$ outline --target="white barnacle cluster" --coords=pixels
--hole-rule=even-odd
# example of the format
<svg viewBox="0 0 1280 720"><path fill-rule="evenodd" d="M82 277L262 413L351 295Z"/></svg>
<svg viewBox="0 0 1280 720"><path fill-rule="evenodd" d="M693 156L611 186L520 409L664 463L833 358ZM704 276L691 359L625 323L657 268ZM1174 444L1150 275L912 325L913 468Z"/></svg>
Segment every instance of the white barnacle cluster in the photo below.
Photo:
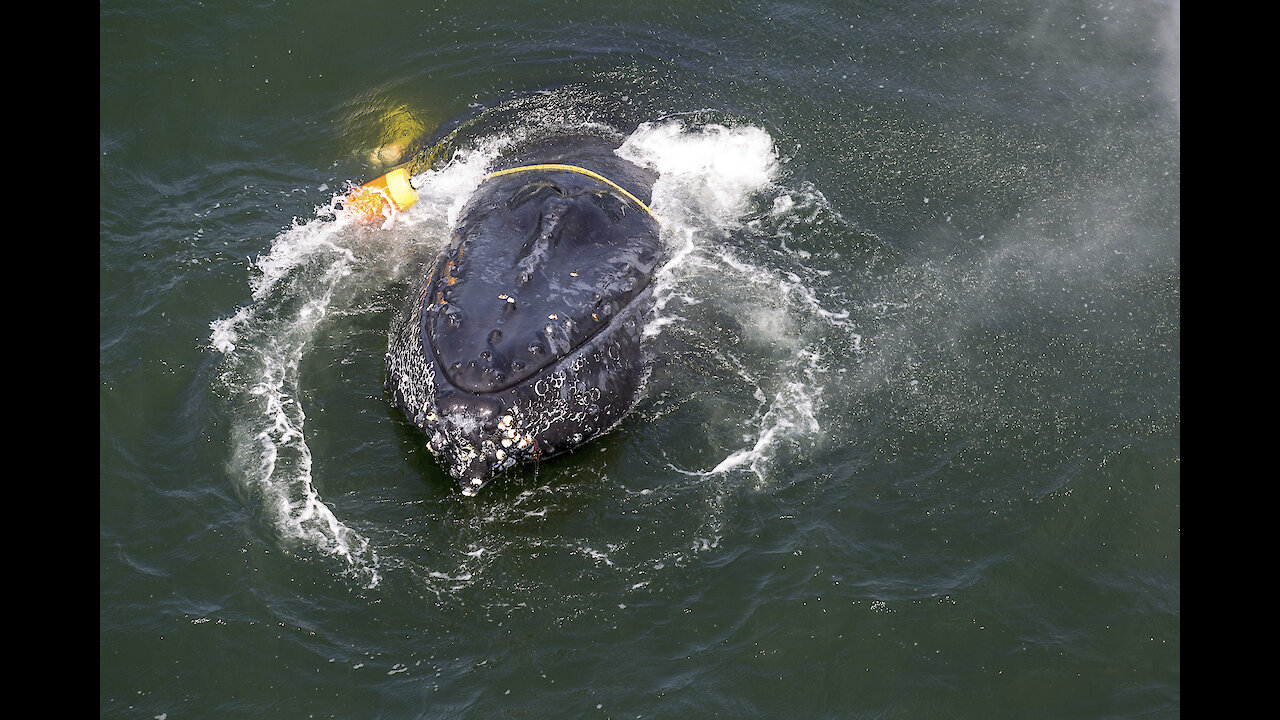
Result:
<svg viewBox="0 0 1280 720"><path fill-rule="evenodd" d="M499 421L498 426L501 448L496 449L495 456L502 461L506 456L506 450L514 447L517 450L526 450L533 444L534 440L532 435L528 433L521 433L515 425L515 419L514 414L505 414ZM514 407L513 413L518 410Z"/></svg>

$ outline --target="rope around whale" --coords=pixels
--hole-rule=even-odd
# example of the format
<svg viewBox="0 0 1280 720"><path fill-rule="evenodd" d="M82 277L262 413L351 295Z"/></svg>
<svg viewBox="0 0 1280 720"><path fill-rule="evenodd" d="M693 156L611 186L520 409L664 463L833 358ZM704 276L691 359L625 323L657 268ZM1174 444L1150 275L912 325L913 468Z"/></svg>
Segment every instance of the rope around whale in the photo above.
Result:
<svg viewBox="0 0 1280 720"><path fill-rule="evenodd" d="M550 164L538 164L523 166L497 171L488 175L485 179L490 179L505 175L528 171L549 170L554 170L574 172L593 178L606 184L619 192L632 201L652 217L658 218L647 205L634 195L616 183L603 176L588 169L573 165L552 163Z"/></svg>

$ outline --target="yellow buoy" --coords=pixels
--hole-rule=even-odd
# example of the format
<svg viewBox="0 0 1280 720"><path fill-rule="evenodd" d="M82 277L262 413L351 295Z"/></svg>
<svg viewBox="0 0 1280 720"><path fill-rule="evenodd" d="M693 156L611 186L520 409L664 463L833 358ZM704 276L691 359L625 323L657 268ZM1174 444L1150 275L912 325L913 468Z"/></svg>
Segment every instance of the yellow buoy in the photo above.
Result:
<svg viewBox="0 0 1280 720"><path fill-rule="evenodd" d="M355 218L366 221L380 221L390 216L392 211L404 211L418 201L418 195L410 184L407 169L399 168L355 189L344 198L344 210Z"/></svg>

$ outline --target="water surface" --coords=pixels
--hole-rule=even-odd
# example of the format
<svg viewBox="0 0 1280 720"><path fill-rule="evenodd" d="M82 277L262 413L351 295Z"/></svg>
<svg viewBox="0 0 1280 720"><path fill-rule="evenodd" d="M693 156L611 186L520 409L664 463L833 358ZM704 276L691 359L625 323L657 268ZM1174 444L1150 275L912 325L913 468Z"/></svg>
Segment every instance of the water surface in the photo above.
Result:
<svg viewBox="0 0 1280 720"><path fill-rule="evenodd" d="M579 3L306 4L113 2L100 6L100 715L104 717L473 717L1122 718L1180 716L1180 35L1178 3L991 3L686 2L620 6ZM381 389L388 325L421 258L446 242L452 218L503 146L533 129L590 126L616 131L626 155L663 173L653 198L669 260L658 280L659 313L646 341L655 359L646 399L614 432L570 455L516 471L474 500L462 497ZM395 149L456 127L445 154L415 171L422 201L385 228L353 224L334 212L334 197L401 160Z"/></svg>

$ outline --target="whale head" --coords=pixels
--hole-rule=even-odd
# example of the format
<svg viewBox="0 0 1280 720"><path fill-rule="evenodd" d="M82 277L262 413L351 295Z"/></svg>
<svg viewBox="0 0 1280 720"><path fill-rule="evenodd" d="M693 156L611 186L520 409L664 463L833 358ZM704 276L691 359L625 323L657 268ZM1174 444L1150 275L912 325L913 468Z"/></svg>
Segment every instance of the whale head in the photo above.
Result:
<svg viewBox="0 0 1280 720"><path fill-rule="evenodd" d="M569 451L614 426L638 401L647 373L640 342L652 305L652 277L660 261L659 226L643 199L652 187L653 175L609 152L581 153L550 156L551 162L515 162L489 176L470 198L453 229L450 242L411 292L406 308L391 333L387 382L397 405L428 437L427 447L468 496L476 494L498 474L516 464Z"/></svg>

